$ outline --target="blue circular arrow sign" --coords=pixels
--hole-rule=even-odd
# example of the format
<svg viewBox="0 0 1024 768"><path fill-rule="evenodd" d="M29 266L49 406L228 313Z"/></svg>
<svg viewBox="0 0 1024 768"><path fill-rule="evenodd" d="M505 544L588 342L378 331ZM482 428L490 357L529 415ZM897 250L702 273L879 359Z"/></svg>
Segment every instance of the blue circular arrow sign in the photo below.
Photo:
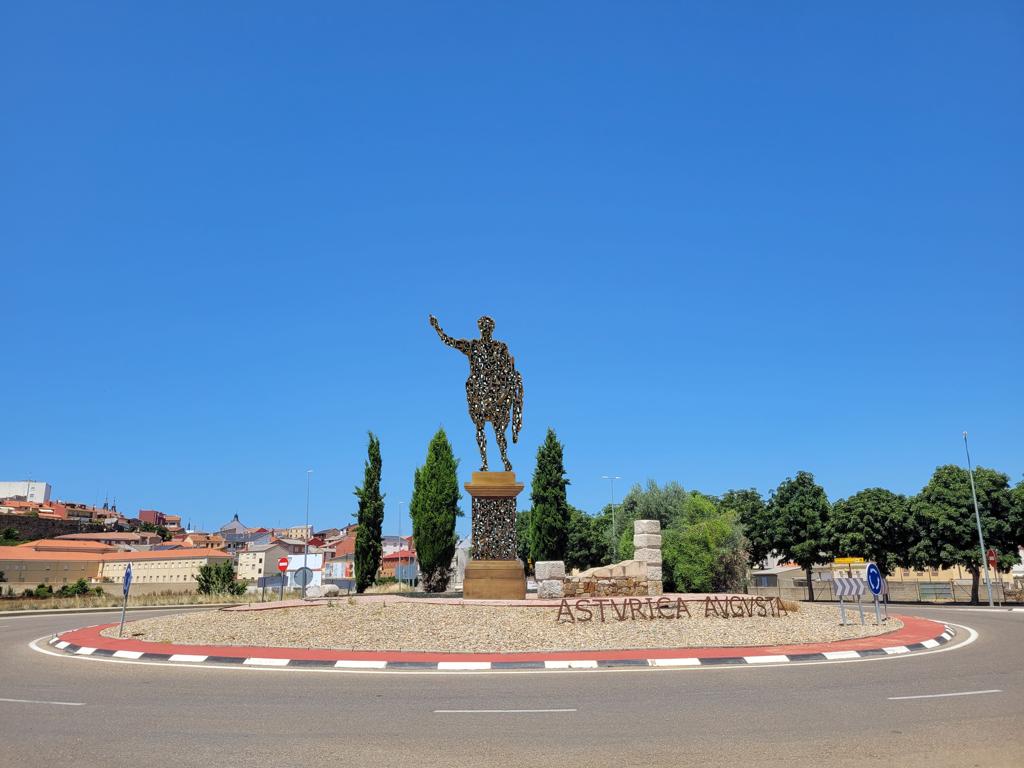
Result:
<svg viewBox="0 0 1024 768"><path fill-rule="evenodd" d="M866 578L869 588L874 595L879 595L882 590L882 577L879 569L875 563L869 563L866 568Z"/></svg>

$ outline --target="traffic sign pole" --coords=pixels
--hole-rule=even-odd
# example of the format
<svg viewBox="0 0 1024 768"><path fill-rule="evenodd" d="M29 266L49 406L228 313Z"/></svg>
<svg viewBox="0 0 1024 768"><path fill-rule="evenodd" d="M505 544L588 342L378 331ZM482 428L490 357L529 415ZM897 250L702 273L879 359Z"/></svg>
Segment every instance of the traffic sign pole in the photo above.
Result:
<svg viewBox="0 0 1024 768"><path fill-rule="evenodd" d="M127 602L133 575L131 564L129 561L123 579L123 601L118 638L122 637L125 617Z"/></svg>

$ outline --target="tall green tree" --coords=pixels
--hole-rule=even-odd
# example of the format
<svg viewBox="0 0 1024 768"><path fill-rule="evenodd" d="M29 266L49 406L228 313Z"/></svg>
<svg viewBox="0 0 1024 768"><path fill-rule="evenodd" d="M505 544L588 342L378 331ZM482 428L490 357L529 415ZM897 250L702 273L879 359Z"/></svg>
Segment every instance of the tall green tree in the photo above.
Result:
<svg viewBox="0 0 1024 768"><path fill-rule="evenodd" d="M364 469L364 483L354 491L358 499L357 521L358 525L355 548L355 572L357 593L362 593L375 582L380 566L382 555L381 531L384 513L384 497L380 491L382 464L379 439L370 431L369 435L368 456Z"/></svg>
<svg viewBox="0 0 1024 768"><path fill-rule="evenodd" d="M457 471L458 462L443 429L439 429L430 442L425 464L415 470L413 495L409 506L413 522L413 535L424 589L429 592L443 592L448 586L452 561L458 541L455 531L456 518L462 515L458 505L461 495L458 484Z"/></svg>
<svg viewBox="0 0 1024 768"><path fill-rule="evenodd" d="M1022 480L1011 490L1011 495L1013 506L1011 514L1011 534L1015 542L1018 547L1024 547L1024 480Z"/></svg>
<svg viewBox="0 0 1024 768"><path fill-rule="evenodd" d="M688 524L677 520L663 535L663 581L667 590L685 592L742 592L746 585L746 543L735 512L716 512Z"/></svg>
<svg viewBox="0 0 1024 768"><path fill-rule="evenodd" d="M759 552L767 548L785 560L797 563L805 571L808 591L808 600L814 601L813 580L813 565L830 562L830 546L828 524L830 513L830 504L823 488L815 482L812 474L805 471L798 471L795 478L787 478L772 494L763 513L751 520L752 527L747 527L747 535Z"/></svg>
<svg viewBox="0 0 1024 768"><path fill-rule="evenodd" d="M922 537L912 549L911 557L917 564L935 567L963 567L972 576L971 603L978 603L982 562L968 470L955 465L945 465L937 468L928 483L912 501L911 508ZM998 565L1000 570L1008 570L1018 558L1015 537L1011 525L1013 502L1007 475L985 467L977 467L974 474L978 505L986 548L995 548L1000 554Z"/></svg>
<svg viewBox="0 0 1024 768"><path fill-rule="evenodd" d="M909 565L911 548L920 536L910 510L910 502L906 497L881 488L870 488L861 491L848 498L836 502L833 507L829 525L832 548L837 556L862 557L877 564L883 575L891 575L896 567Z"/></svg>
<svg viewBox="0 0 1024 768"><path fill-rule="evenodd" d="M552 560L565 560L570 526L570 516L566 493L569 481L565 476L563 457L563 448L553 429L549 428L544 441L537 451L537 462L531 486L530 539L531 555L533 562Z"/></svg>

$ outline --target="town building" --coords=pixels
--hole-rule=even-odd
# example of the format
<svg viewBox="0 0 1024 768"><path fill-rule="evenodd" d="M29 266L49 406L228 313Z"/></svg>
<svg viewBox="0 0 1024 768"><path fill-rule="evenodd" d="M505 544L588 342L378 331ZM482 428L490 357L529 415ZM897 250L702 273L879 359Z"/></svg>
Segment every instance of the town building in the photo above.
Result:
<svg viewBox="0 0 1024 768"><path fill-rule="evenodd" d="M209 534L198 532L193 532L185 535L181 541L184 546L194 548L222 549L225 545L224 537L219 534Z"/></svg>
<svg viewBox="0 0 1024 768"><path fill-rule="evenodd" d="M131 562L133 573L133 584L146 585L160 585L191 590L198 586L197 579L200 568L205 565L231 561L231 556L224 552L212 549L178 548L179 549L138 552L123 552L101 555L102 561L101 574L102 580L118 584L122 583L127 565Z"/></svg>
<svg viewBox="0 0 1024 768"><path fill-rule="evenodd" d="M273 535L279 538L286 539L296 539L305 541L312 537L312 525L298 525L289 527L272 529Z"/></svg>
<svg viewBox="0 0 1024 768"><path fill-rule="evenodd" d="M10 499L24 501L43 506L49 502L52 489L49 483L38 481L26 480L24 481L0 481L0 499Z"/></svg>
<svg viewBox="0 0 1024 768"><path fill-rule="evenodd" d="M239 552L237 556L237 577L258 584L261 578L279 576L278 562L281 558L289 555L289 551L284 547L276 543L269 543L255 545L244 551Z"/></svg>
<svg viewBox="0 0 1024 768"><path fill-rule="evenodd" d="M240 522L237 512L233 517L231 521L220 527L219 531L223 536L229 533L234 534L243 534L253 530Z"/></svg>
<svg viewBox="0 0 1024 768"><path fill-rule="evenodd" d="M418 565L415 551L404 549L383 556L379 572L380 576L394 578L401 581L414 582L418 579Z"/></svg>
<svg viewBox="0 0 1024 768"><path fill-rule="evenodd" d="M113 546L133 548L141 546L150 546L162 543L162 538L158 533L141 531L137 532L102 531L103 532L67 534L54 537L58 540L77 541L93 541Z"/></svg>

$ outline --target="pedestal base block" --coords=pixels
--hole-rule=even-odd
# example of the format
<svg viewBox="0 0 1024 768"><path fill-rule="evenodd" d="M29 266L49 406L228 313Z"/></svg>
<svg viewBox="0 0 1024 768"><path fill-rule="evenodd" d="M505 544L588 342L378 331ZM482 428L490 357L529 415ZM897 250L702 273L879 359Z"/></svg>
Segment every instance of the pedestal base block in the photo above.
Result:
<svg viewBox="0 0 1024 768"><path fill-rule="evenodd" d="M463 595L465 599L525 600L526 590L526 580L523 565L519 560L470 560L466 567L463 582Z"/></svg>

